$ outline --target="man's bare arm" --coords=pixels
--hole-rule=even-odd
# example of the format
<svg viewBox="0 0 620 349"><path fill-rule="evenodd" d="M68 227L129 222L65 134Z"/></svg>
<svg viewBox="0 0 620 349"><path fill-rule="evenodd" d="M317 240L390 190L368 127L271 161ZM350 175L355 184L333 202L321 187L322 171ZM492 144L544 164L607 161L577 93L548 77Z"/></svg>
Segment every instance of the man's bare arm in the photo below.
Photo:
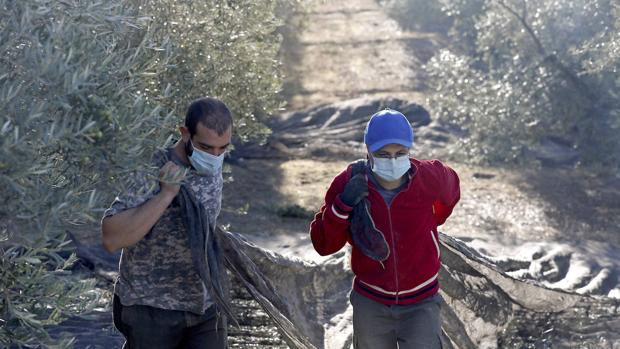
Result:
<svg viewBox="0 0 620 349"><path fill-rule="evenodd" d="M102 240L104 248L109 252L113 252L119 249L133 245L142 239L150 230L160 218L175 197L161 192L147 201L141 206L123 211L113 216L104 218L102 222Z"/></svg>
<svg viewBox="0 0 620 349"><path fill-rule="evenodd" d="M180 187L179 183L185 175L184 170L171 162L167 162L160 171L160 179L161 191L153 197L140 206L135 208L129 209L112 216L104 218L102 222L102 242L105 249L110 252L133 245L140 241L151 229L161 217L179 191Z"/></svg>

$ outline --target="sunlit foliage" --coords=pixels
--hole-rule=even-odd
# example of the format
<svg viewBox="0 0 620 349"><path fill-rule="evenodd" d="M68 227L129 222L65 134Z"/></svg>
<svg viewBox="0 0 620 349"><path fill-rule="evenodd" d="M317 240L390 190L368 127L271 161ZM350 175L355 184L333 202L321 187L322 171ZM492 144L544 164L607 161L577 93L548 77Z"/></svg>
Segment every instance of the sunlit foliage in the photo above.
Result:
<svg viewBox="0 0 620 349"><path fill-rule="evenodd" d="M614 0L435 0L424 6L435 6L432 13L450 26L444 30L452 38L450 47L436 55L427 65L430 86L429 103L434 115L461 128L464 132L461 142L454 147L455 151L466 159L476 162L511 162L525 159L530 149L534 149L544 137L552 137L572 146L580 154L581 164L617 172L620 162L620 42L620 5ZM400 1L415 10L414 1ZM437 9L441 10L445 17L436 14Z"/></svg>
<svg viewBox="0 0 620 349"><path fill-rule="evenodd" d="M471 5L482 9L468 28L466 18L458 30L450 33L467 49L440 52L427 66L434 89L430 97L431 109L444 120L461 126L468 133L459 146L473 161L501 161L519 159L543 137L553 136L566 140L580 153L583 164L616 170L620 162L620 103L618 70L620 66L620 8L616 1L604 0L556 1L484 1L476 0L452 3L449 13L456 17Z"/></svg>

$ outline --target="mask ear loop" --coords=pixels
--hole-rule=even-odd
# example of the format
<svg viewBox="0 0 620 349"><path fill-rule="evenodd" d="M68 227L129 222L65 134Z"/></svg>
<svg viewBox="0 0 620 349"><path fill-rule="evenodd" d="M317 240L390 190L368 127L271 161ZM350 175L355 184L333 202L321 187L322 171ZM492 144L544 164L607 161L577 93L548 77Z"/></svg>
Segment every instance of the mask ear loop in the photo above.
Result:
<svg viewBox="0 0 620 349"><path fill-rule="evenodd" d="M185 144L185 148L186 154L188 157L192 155L193 153L193 144L191 142L191 135L190 138L187 143L186 141Z"/></svg>
<svg viewBox="0 0 620 349"><path fill-rule="evenodd" d="M374 160L373 156L369 153L366 154L366 155L368 166L372 172L374 165Z"/></svg>

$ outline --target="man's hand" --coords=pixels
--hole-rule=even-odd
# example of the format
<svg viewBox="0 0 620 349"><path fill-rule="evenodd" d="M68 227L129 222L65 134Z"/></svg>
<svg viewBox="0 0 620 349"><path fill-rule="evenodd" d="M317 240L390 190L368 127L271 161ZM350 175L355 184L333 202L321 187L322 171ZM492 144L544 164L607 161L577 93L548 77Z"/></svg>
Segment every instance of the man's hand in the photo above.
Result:
<svg viewBox="0 0 620 349"><path fill-rule="evenodd" d="M185 178L187 174L187 169L181 167L177 165L171 161L169 161L159 170L159 179L162 193L175 197L179 192L181 183Z"/></svg>
<svg viewBox="0 0 620 349"><path fill-rule="evenodd" d="M340 194L340 198L345 205L352 207L356 205L363 199L368 195L368 186L366 178L364 174L360 173L352 177L346 185L344 189L343 193Z"/></svg>

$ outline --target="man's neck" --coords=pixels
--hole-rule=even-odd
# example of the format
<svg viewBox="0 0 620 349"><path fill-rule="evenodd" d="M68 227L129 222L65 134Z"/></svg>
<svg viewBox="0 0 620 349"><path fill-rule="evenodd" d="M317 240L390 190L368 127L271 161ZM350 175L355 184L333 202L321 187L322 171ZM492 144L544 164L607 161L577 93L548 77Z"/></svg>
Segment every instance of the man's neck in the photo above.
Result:
<svg viewBox="0 0 620 349"><path fill-rule="evenodd" d="M186 152L185 143L182 139L179 139L173 147L173 150L177 156L184 164L189 166L190 162L188 156Z"/></svg>

